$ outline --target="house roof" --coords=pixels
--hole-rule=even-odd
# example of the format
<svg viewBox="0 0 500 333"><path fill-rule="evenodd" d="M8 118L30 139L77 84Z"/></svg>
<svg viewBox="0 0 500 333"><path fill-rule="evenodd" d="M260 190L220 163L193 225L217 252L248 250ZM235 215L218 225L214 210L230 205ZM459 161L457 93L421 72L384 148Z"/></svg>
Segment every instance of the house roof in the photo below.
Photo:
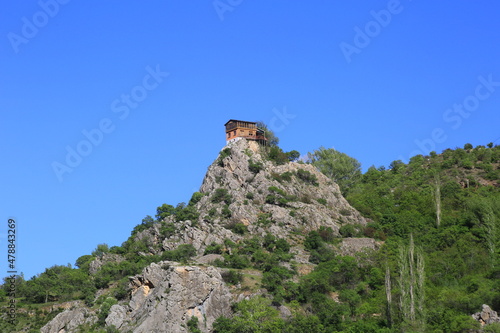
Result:
<svg viewBox="0 0 500 333"><path fill-rule="evenodd" d="M238 122L244 122L249 123L256 124L256 122L249 121L239 120L233 119L231 119L227 121L224 125L225 127L229 122L233 121Z"/></svg>

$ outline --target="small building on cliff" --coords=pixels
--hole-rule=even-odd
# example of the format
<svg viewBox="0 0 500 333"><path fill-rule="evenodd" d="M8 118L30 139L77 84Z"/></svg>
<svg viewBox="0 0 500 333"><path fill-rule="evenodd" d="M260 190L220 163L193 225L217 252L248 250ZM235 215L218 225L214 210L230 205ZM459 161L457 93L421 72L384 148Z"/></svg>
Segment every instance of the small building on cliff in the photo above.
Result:
<svg viewBox="0 0 500 333"><path fill-rule="evenodd" d="M249 140L253 140L265 145L267 144L267 139L263 130L257 127L257 123L255 122L244 121L240 120L231 119L225 123L226 139L227 142L235 141L239 138L245 138Z"/></svg>

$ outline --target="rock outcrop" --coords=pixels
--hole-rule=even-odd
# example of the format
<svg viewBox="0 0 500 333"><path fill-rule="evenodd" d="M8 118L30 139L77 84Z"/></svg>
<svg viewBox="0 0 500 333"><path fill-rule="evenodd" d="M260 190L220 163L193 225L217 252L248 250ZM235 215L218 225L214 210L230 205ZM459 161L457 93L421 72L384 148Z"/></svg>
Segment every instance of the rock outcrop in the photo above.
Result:
<svg viewBox="0 0 500 333"><path fill-rule="evenodd" d="M219 269L213 267L191 266L182 266L172 262L152 263L139 275L130 278L130 284L132 291L132 297L128 304L114 305L111 309L106 321L107 325L113 325L117 328L124 331L130 330L134 332L185 332L185 322L193 316L197 317L202 331L207 332L211 329L213 322L221 315L230 315L231 295L220 274Z"/></svg>
<svg viewBox="0 0 500 333"><path fill-rule="evenodd" d="M87 324L90 325L94 324L97 320L97 316L92 311L87 308L82 305L84 304L80 304L74 308L66 310L60 313L53 319L43 327L40 329L41 333L63 333L72 332L76 330L79 326Z"/></svg>
<svg viewBox="0 0 500 333"><path fill-rule="evenodd" d="M129 301L113 305L110 310L105 320L106 326L112 325L121 331L138 333L155 332L186 332L186 322L195 315L198 319L200 330L204 332L210 332L214 321L220 316L229 316L231 312L232 295L222 278L219 269L214 267L192 266L184 266L174 262L151 263L141 274L129 278L130 282L131 297ZM97 321L97 315L81 303L80 306L73 309L69 309L59 314L55 318L42 328L41 333L56 333L77 332L80 325L91 325Z"/></svg>
<svg viewBox="0 0 500 333"><path fill-rule="evenodd" d="M200 215L195 227L191 220L185 227L182 233L163 242L163 248L167 250L175 248L178 244L191 243L202 255L204 248L213 242L220 243L227 238L237 242L242 237L229 230L231 226L239 223L246 226L250 234L261 236L268 232L280 238L287 238L293 232L302 236L312 230L316 230L321 226L331 228L336 235L343 224L355 224L364 225L368 222L344 199L337 184L309 164L292 162L279 165L265 159L261 151L262 147L255 142L242 139L225 146L217 159L208 169L199 191L205 195L195 206ZM216 191L227 191L231 202L220 202L213 197Z"/></svg>
<svg viewBox="0 0 500 333"><path fill-rule="evenodd" d="M497 313L497 312L492 310L488 305L484 304L482 306L482 311L474 314L472 316L474 319L480 322L481 326L487 325L493 323L500 323L500 318Z"/></svg>

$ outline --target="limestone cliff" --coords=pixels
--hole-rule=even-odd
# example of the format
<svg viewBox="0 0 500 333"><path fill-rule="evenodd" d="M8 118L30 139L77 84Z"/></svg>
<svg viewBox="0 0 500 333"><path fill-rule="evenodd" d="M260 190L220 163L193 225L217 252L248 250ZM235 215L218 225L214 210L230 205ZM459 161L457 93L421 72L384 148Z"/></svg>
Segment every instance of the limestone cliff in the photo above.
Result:
<svg viewBox="0 0 500 333"><path fill-rule="evenodd" d="M255 142L242 139L225 147L216 160L208 169L200 189L205 196L195 205L201 215L195 225L188 223L182 233L164 241L163 245L164 249L171 249L182 243L191 243L201 253L211 242L220 243L226 238L236 241L243 237L229 230L236 224L241 223L247 227L249 234L262 235L269 232L280 238L288 238L291 231L303 235L312 230L317 230L320 226L329 227L337 234L340 227L344 224L366 225L366 220L342 197L339 186L309 164L292 162L276 166L272 161L266 160L261 152L262 148ZM215 198L217 191L228 192L229 203Z"/></svg>

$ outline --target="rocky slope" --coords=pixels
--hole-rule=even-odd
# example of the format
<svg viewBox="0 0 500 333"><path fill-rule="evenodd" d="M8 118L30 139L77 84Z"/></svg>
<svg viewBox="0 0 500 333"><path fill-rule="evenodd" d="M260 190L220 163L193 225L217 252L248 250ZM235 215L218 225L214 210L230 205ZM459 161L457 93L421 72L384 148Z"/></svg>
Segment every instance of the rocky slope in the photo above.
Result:
<svg viewBox="0 0 500 333"><path fill-rule="evenodd" d="M329 227L337 234L340 227L344 224L366 225L366 221L343 197L337 185L311 165L292 162L282 165L277 165L265 159L261 153L261 147L255 142L243 139L225 147L217 159L208 169L200 189L205 196L195 205L200 215L196 228L189 223L182 233L164 241L163 249L173 249L179 244L190 243L201 253L211 242L220 243L226 238L237 241L243 237L232 232L229 227L238 223L245 224L249 233L264 236L267 231L280 238L287 238L293 232L303 235L312 230L317 230L320 226ZM227 190L231 204L216 201L213 193ZM259 172L251 171L250 164L261 165ZM231 216L224 215L224 207L229 210Z"/></svg>
<svg viewBox="0 0 500 333"><path fill-rule="evenodd" d="M345 224L364 225L368 222L342 197L338 186L311 165L292 162L280 165L266 159L259 144L242 139L223 148L218 157L209 168L201 186L198 200L194 205L199 216L196 220L178 221L172 216L166 217L162 223L175 223L176 231L169 238L162 237L159 222L135 235L135 242L146 241L150 252L143 255L160 254L164 251L176 249L179 244L192 244L198 253L197 265L182 265L178 263L165 261L150 264L141 274L129 278L129 298L112 306L105 320L106 326L114 325L120 332L187 332L186 323L192 316L197 316L202 332L210 332L214 321L218 316L231 314L230 304L242 296L232 295L221 276L222 269L210 265L210 260L202 256L207 246L214 243L221 244L228 239L236 243L249 236L263 237L268 233L288 241L297 255L295 261L307 263L307 256L300 250L305 234L322 226L331 228L333 233L338 235L340 227ZM79 325L95 323L98 318L95 312L80 303L75 308L64 311L42 329L42 333L63 332L77 332ZM371 239L363 242L353 241L342 243L338 251L350 253L366 247L374 249L378 246ZM125 259L118 255L108 256L94 260L91 264L91 273L96 273L105 262L113 261L118 262Z"/></svg>

